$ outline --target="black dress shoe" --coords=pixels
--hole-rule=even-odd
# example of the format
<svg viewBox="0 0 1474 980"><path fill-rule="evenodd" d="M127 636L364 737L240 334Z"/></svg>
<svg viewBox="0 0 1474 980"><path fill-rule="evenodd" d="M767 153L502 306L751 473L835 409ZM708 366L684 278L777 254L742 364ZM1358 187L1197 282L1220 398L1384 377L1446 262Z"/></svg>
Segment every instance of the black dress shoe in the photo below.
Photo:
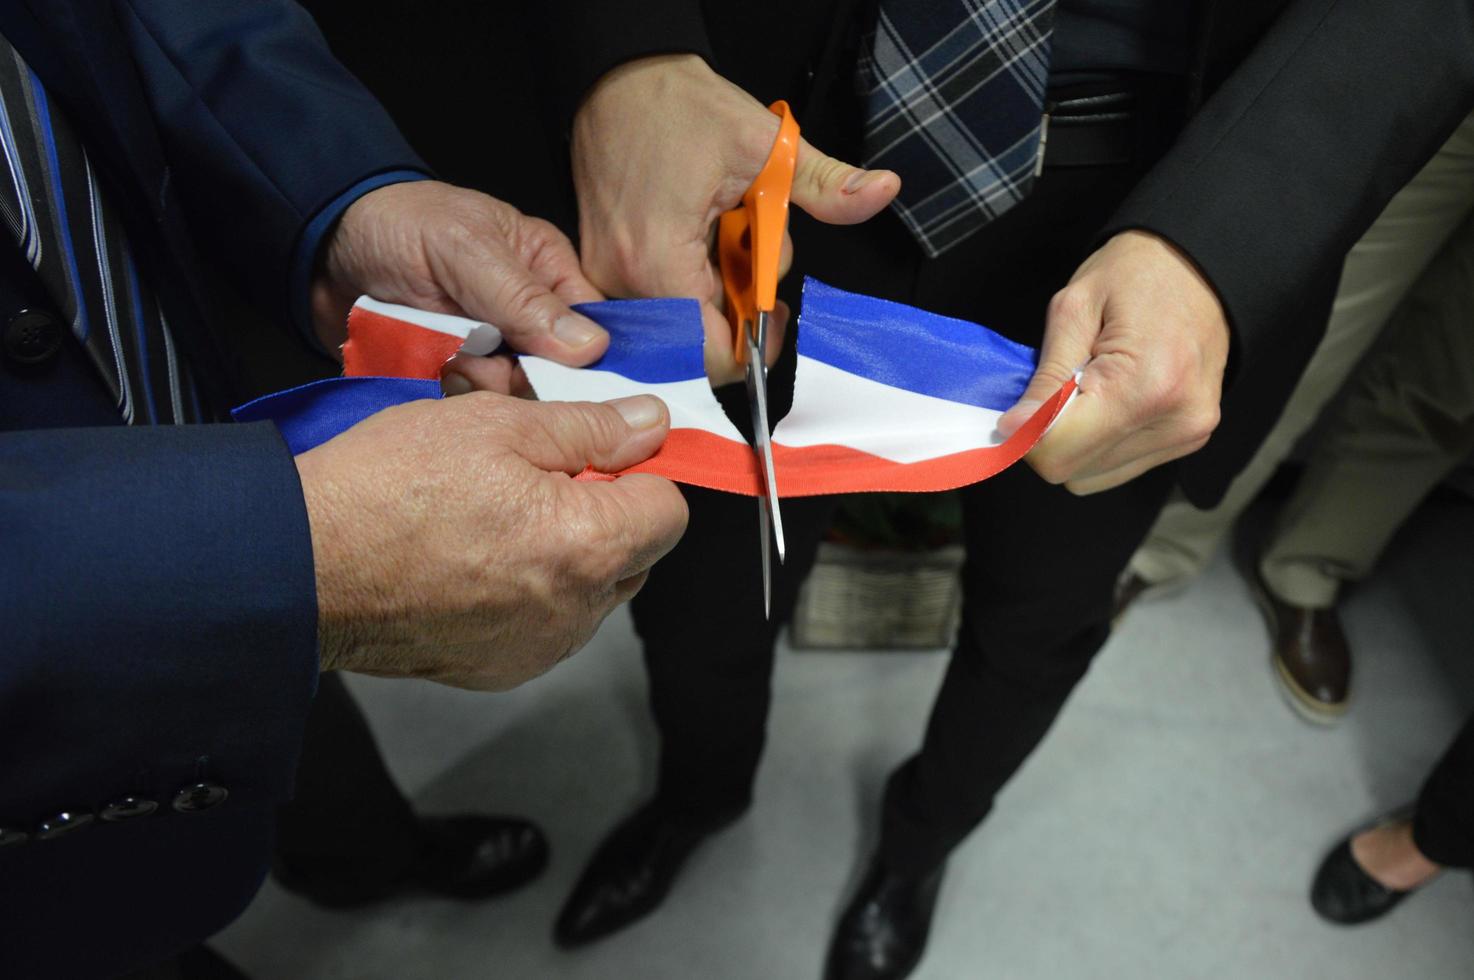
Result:
<svg viewBox="0 0 1474 980"><path fill-rule="evenodd" d="M555 922L553 937L556 944L566 949L584 945L628 926L656 909L666 896L685 861L701 842L739 817L742 811L711 820L693 822L679 818L656 802L648 803L616 827L595 852Z"/></svg>
<svg viewBox="0 0 1474 980"><path fill-rule="evenodd" d="M417 891L463 900L482 899L517 888L537 876L547 864L549 851L545 837L534 824L518 818L468 815L419 819L419 853L406 869L387 879L368 867L372 861L327 861L278 855L273 865L273 877L285 888L325 907L340 908L356 907Z"/></svg>
<svg viewBox="0 0 1474 980"><path fill-rule="evenodd" d="M942 866L925 876L907 876L889 872L878 859L874 859L856 895L840 919L830 946L824 980L899 980L910 975L922 958L943 873Z"/></svg>
<svg viewBox="0 0 1474 980"><path fill-rule="evenodd" d="M1353 926L1381 918L1411 893L1386 887L1374 880L1357 862L1351 850L1351 838L1347 838L1328 854L1315 875L1311 893L1311 905L1321 917L1338 924Z"/></svg>

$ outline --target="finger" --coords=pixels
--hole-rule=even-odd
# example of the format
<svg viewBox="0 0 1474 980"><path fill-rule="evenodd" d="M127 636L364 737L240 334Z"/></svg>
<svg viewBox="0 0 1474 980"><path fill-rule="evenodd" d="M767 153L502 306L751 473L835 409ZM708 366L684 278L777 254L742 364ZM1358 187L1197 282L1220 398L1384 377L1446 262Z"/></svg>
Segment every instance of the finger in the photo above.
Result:
<svg viewBox="0 0 1474 980"><path fill-rule="evenodd" d="M1140 459L1171 459L1194 452L1206 443L1207 439L1166 424L1157 424L1135 430L1080 465L1074 478L1083 478L1112 471L1132 464Z"/></svg>
<svg viewBox="0 0 1474 980"><path fill-rule="evenodd" d="M716 387L741 381L745 376L745 368L737 362L735 354L735 340L730 323L724 314L712 304L703 304L702 313L705 337L703 351L705 368L711 385ZM770 318L763 359L768 366L773 365L781 353L783 342L791 315L790 307L779 299Z"/></svg>
<svg viewBox="0 0 1474 980"><path fill-rule="evenodd" d="M766 365L771 366L775 363L781 352L788 325L791 318L791 311L787 303L778 299L769 321L764 358Z"/></svg>
<svg viewBox="0 0 1474 980"><path fill-rule="evenodd" d="M1202 446L1190 446L1169 447L1145 456L1135 456L1119 466L1103 471L1088 473L1066 481L1064 487L1076 495L1089 495L1118 487L1155 468L1187 455Z"/></svg>
<svg viewBox="0 0 1474 980"><path fill-rule="evenodd" d="M655 453L663 442L669 426L669 412L663 401L651 395L639 395L603 403L522 403L523 409L518 414L515 450L532 464L550 472L562 472L575 475L590 466L601 472L616 472L641 462Z"/></svg>
<svg viewBox="0 0 1474 980"><path fill-rule="evenodd" d="M646 572L675 546L684 532L688 518L687 504L679 489L669 480L650 474L631 474L607 483L583 483L574 485L600 513L602 526L620 528L617 546L621 548L615 579L622 582Z"/></svg>
<svg viewBox="0 0 1474 980"><path fill-rule="evenodd" d="M1050 429L1024 458L1042 477L1051 483L1062 484L1080 472L1105 449L1119 440L1119 431L1112 428L1113 418L1105 399L1096 392L1082 390L1068 410L1060 415Z"/></svg>
<svg viewBox="0 0 1474 980"><path fill-rule="evenodd" d="M648 578L648 571L644 571L622 580L616 584L614 591L614 606L620 605L632 599L643 587Z"/></svg>
<svg viewBox="0 0 1474 980"><path fill-rule="evenodd" d="M476 356L461 353L455 356L442 369L442 389L447 396L454 396L477 390L494 392L505 395L513 394L514 373L520 370L508 356Z"/></svg>
<svg viewBox="0 0 1474 980"><path fill-rule="evenodd" d="M601 301L606 298L585 275L571 242L557 227L542 219L524 218L523 226L525 230L518 240L526 265L536 281L550 289L556 297L571 305Z"/></svg>
<svg viewBox="0 0 1474 980"><path fill-rule="evenodd" d="M742 380L744 376L743 368L737 363L735 355L735 340L733 330L725 314L712 303L703 303L701 308L704 337L703 357L707 375L712 386L716 387Z"/></svg>
<svg viewBox="0 0 1474 980"><path fill-rule="evenodd" d="M572 366L581 366L596 360L608 347L608 336L601 326L575 312L546 285L539 282L507 248L491 248L482 239L458 240L452 255L442 251L429 256L434 278L469 316L495 324L511 348Z"/></svg>
<svg viewBox="0 0 1474 980"><path fill-rule="evenodd" d="M1023 395L999 420L998 431L1006 437L1011 435L1088 360L1101 326L1101 310L1091 291L1077 287L1067 287L1051 299L1046 316L1045 332L1038 366Z"/></svg>
<svg viewBox="0 0 1474 980"><path fill-rule="evenodd" d="M522 365L518 361L513 367L509 385L509 394L516 398L537 401L537 396Z"/></svg>
<svg viewBox="0 0 1474 980"><path fill-rule="evenodd" d="M893 172L886 170L864 170L824 154L801 138L798 154L791 198L791 202L818 220L833 224L855 224L869 219L891 203L900 189L900 177Z"/></svg>
<svg viewBox="0 0 1474 980"><path fill-rule="evenodd" d="M324 350L341 362L341 347L347 338L347 321L358 291L343 288L340 283L328 276L315 276L309 291L309 304L314 330Z"/></svg>
<svg viewBox="0 0 1474 980"><path fill-rule="evenodd" d="M1133 414L1127 398L1094 387L1083 393L1028 457L1029 464L1049 482L1073 486L1106 474L1121 471L1120 483L1151 467L1195 451L1206 442L1206 436L1174 425L1172 418L1145 425ZM1102 489L1117 483L1092 484L1093 489ZM1141 460L1149 461L1144 467L1135 466Z"/></svg>

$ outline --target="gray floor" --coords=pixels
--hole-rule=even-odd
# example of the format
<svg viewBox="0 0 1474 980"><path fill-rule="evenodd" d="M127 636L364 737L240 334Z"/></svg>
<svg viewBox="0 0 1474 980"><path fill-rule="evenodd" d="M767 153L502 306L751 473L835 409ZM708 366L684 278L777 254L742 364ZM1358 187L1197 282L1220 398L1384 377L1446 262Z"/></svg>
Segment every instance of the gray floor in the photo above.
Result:
<svg viewBox="0 0 1474 980"><path fill-rule="evenodd" d="M1305 904L1307 881L1325 846L1355 821L1408 800L1474 698L1474 506L1446 503L1426 507L1395 546L1378 577L1349 598L1345 617L1358 657L1358 699L1348 720L1335 730L1315 730L1292 716L1271 685L1262 624L1227 561L1220 560L1185 595L1139 607L1122 625L1044 745L1002 797L994 815L952 861L929 952L917 978L1474 978L1474 893L1468 875L1446 875L1378 925L1348 931L1321 924ZM321 912L269 885L253 907L221 940L220 947L259 978L609 978L733 980L817 977L830 924L874 827L875 798L886 770L916 744L945 660L941 654L784 654L778 670L769 749L753 813L697 855L666 908L650 920L583 953L559 953L547 939L551 920L585 857L610 822L649 787L653 746L636 643L623 612L574 661L516 692L489 698L426 685L354 680L394 771L425 811L475 809L529 813L544 825L556 849L549 873L520 894L478 906L410 899L356 914Z"/></svg>

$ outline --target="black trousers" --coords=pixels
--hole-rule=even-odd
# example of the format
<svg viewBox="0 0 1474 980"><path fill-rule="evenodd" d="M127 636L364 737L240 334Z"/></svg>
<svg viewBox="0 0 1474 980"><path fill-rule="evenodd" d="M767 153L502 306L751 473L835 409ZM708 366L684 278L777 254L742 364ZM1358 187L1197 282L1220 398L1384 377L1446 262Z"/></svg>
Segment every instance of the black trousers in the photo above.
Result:
<svg viewBox="0 0 1474 980"><path fill-rule="evenodd" d="M1416 805L1413 832L1415 844L1427 858L1446 867L1474 868L1474 715L1471 715L1426 781Z"/></svg>
<svg viewBox="0 0 1474 980"><path fill-rule="evenodd" d="M893 867L918 871L932 868L986 816L997 793L1042 738L1106 637L1114 579L1153 521L1173 482L1170 468L1158 469L1117 490L1082 498L1047 484L1023 464L963 492L967 552L963 625L920 750L892 773L885 796L881 854ZM789 559L776 572L772 622L763 618L753 501L686 487L691 521L682 543L656 566L631 608L645 647L651 703L661 739L658 793L663 802L697 820L714 820L748 805L763 745L776 631L787 618L836 503L832 498L792 499L783 502ZM976 320L1025 343L1039 344L1048 300L1096 245L1098 229L1171 133L1146 118L1132 163L1047 170L1029 198L975 237L938 260L925 261L889 212L859 228L831 229L794 214L796 268L833 284ZM790 348L770 374L776 419L787 412L795 366ZM730 390L719 393L735 423L746 426L745 394Z"/></svg>
<svg viewBox="0 0 1474 980"><path fill-rule="evenodd" d="M419 837L412 808L389 774L363 714L337 672L321 675L317 695L309 712L299 764L295 799L278 811L274 859L289 866L309 864L312 871L369 888L399 879L419 854ZM200 946L155 966L128 974L124 980L245 980L245 975L207 947Z"/></svg>
<svg viewBox="0 0 1474 980"><path fill-rule="evenodd" d="M317 696L309 713L299 767L295 799L279 811L275 851L277 860L289 866L310 864L312 870L369 887L398 880L418 855L420 838L412 808L389 774L363 714L337 673L326 673L320 678Z"/></svg>

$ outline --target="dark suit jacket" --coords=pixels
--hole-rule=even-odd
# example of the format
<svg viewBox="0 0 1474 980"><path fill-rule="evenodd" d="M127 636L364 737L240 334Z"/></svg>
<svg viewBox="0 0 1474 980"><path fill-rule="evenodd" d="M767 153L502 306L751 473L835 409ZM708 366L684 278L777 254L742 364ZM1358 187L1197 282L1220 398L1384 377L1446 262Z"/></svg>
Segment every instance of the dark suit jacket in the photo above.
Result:
<svg viewBox="0 0 1474 980"><path fill-rule="evenodd" d="M265 874L273 810L290 795L302 729L317 677L315 573L307 518L293 460L270 425L127 428L71 336L50 362L26 368L0 356L0 829L0 884L0 977L108 975L155 961L216 931L244 909ZM19 50L83 134L95 167L125 215L133 251L160 291L178 343L221 404L230 403L232 367L215 332L206 275L223 276L265 315L285 320L301 302L289 282L312 221L371 174L423 167L370 96L328 54L309 18L287 0L229 4L174 0L28 0L0 5L0 32ZM18 310L59 310L12 242L0 243L0 332Z"/></svg>
<svg viewBox="0 0 1474 980"><path fill-rule="evenodd" d="M1202 3L1191 84L1209 96L1180 139L1102 229L1101 238L1127 228L1146 228L1175 243L1196 262L1224 302L1233 332L1232 367L1221 426L1205 449L1179 464L1180 481L1194 502L1214 504L1272 426L1324 329L1327 306L1346 252L1391 198L1474 106L1474 5L1465 0L1216 0ZM867 5L866 0L547 0L541 4L553 70L547 74L554 113L566 126L586 90L611 67L644 55L693 51L763 101L788 97L821 146L837 153L858 145L858 133L835 134L833 121L804 117L818 91L849 84L846 59L835 50Z"/></svg>

